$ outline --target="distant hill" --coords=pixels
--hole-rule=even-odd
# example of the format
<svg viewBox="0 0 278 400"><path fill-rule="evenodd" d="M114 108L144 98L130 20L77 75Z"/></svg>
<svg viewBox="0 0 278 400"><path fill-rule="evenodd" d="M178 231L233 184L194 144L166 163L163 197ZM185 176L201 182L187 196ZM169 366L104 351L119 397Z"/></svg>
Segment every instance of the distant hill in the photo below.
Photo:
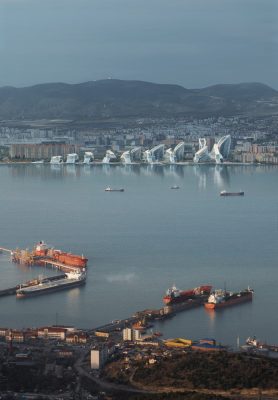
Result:
<svg viewBox="0 0 278 400"><path fill-rule="evenodd" d="M186 89L179 85L163 84L158 84L140 81L129 81L109 79L75 84L55 83L41 84L25 88L4 87L0 88L0 119L22 120L35 119L56 119L85 120L97 118L168 117L183 116L231 115L240 114L263 115L278 113L278 92L266 85L258 83L221 84L201 89Z"/></svg>

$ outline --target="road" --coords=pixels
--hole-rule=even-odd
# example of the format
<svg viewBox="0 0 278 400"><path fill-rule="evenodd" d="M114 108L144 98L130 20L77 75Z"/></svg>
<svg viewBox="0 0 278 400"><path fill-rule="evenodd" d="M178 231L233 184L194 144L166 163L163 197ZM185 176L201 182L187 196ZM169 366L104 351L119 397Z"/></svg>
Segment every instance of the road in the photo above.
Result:
<svg viewBox="0 0 278 400"><path fill-rule="evenodd" d="M154 394L156 392L153 392L137 389L130 386L118 384L110 382L105 381L96 376L92 374L92 375L84 369L82 365L86 356L89 353L86 353L81 356L76 362L74 366L75 369L79 376L85 376L105 391L113 391L133 393L141 393L139 394L148 393L152 393Z"/></svg>

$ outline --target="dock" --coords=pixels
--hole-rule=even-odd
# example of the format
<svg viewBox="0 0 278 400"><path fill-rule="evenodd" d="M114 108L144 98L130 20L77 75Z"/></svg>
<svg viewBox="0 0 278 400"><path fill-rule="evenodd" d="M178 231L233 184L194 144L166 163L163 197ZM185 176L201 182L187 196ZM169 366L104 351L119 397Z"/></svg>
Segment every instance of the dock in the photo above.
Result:
<svg viewBox="0 0 278 400"><path fill-rule="evenodd" d="M5 252L10 253L13 262L24 265L35 266L43 266L45 267L50 266L62 271L67 272L76 272L80 271L80 269L71 265L66 264L58 261L46 256L36 256L33 251L29 251L28 249L24 250L18 249L12 250L0 247L0 253Z"/></svg>
<svg viewBox="0 0 278 400"><path fill-rule="evenodd" d="M112 321L113 322L98 327L93 329L91 333L100 332L110 333L116 330L123 329L126 327L144 320L148 322L151 321L157 321L162 320L173 317L179 312L189 310L198 307L202 306L207 299L208 296L203 296L196 299L188 300L182 303L164 307L159 309L149 309L141 311L137 311L134 315L125 319Z"/></svg>
<svg viewBox="0 0 278 400"><path fill-rule="evenodd" d="M54 267L65 272L77 272L81 270L79 269L69 265L67 265L58 261L53 260L48 258L41 258L38 260L40 265L43 264L44 264L45 267L49 266Z"/></svg>
<svg viewBox="0 0 278 400"><path fill-rule="evenodd" d="M12 250L2 247L0 247L0 253L4 253L3 252L7 253L12 254Z"/></svg>

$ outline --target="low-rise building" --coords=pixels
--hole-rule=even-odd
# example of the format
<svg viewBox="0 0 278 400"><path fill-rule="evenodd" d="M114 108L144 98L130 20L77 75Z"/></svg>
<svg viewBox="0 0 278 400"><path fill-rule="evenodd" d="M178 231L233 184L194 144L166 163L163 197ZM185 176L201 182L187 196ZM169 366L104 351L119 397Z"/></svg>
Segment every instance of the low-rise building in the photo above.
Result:
<svg viewBox="0 0 278 400"><path fill-rule="evenodd" d="M11 342L16 342L20 343L24 342L25 338L24 333L23 331L15 330L9 330L6 334L6 341Z"/></svg>
<svg viewBox="0 0 278 400"><path fill-rule="evenodd" d="M66 328L52 327L42 327L38 329L38 336L39 338L52 339L56 339L65 340L67 330Z"/></svg>
<svg viewBox="0 0 278 400"><path fill-rule="evenodd" d="M83 332L69 332L71 333L67 333L66 337L66 341L67 343L76 344L83 344L87 343L87 335Z"/></svg>
<svg viewBox="0 0 278 400"><path fill-rule="evenodd" d="M7 332L10 330L7 328L0 328L0 337L6 337L7 336Z"/></svg>

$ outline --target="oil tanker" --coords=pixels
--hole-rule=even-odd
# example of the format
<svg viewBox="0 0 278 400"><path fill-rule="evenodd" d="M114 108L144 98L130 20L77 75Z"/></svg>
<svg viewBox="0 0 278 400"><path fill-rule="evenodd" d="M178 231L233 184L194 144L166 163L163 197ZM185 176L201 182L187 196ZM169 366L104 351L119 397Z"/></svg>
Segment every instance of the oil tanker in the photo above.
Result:
<svg viewBox="0 0 278 400"><path fill-rule="evenodd" d="M16 291L16 298L22 298L39 295L51 292L67 289L85 284L86 278L86 274L84 270L80 272L74 272L66 273L64 278L56 280L45 280L37 284L31 286L20 288Z"/></svg>
<svg viewBox="0 0 278 400"><path fill-rule="evenodd" d="M254 290L248 287L248 288L243 290L239 292L235 292L235 293L228 291L220 289L216 290L209 296L208 300L204 304L205 308L208 309L216 309L225 307L238 304L249 301L252 301Z"/></svg>
<svg viewBox="0 0 278 400"><path fill-rule="evenodd" d="M52 260L60 262L66 265L67 265L81 269L86 268L88 259L83 256L73 254L59 250L50 248L48 246L45 242L41 241L35 246L34 252L34 256L37 257L43 257L48 258Z"/></svg>
<svg viewBox="0 0 278 400"><path fill-rule="evenodd" d="M187 301L187 300L197 298L204 295L209 296L212 288L212 286L208 285L203 285L196 288L183 291L180 290L173 286L166 291L166 295L163 298L163 300L164 304L169 305L180 303Z"/></svg>

